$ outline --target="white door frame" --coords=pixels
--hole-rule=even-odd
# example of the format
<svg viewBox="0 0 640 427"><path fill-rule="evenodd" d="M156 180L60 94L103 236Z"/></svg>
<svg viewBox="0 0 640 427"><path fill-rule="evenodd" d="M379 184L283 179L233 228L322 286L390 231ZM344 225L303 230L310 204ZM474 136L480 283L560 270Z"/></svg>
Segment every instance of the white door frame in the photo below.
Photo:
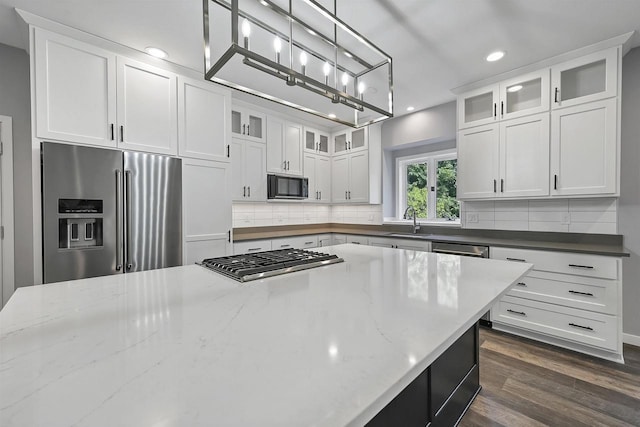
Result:
<svg viewBox="0 0 640 427"><path fill-rule="evenodd" d="M14 220L13 177L13 148L12 125L12 118L7 116L0 116L0 140L2 143L2 155L0 156L1 184L0 220L1 224L4 228L4 237L0 242L2 246L2 282L0 288L0 307L4 306L14 292L14 276L15 272L14 263Z"/></svg>

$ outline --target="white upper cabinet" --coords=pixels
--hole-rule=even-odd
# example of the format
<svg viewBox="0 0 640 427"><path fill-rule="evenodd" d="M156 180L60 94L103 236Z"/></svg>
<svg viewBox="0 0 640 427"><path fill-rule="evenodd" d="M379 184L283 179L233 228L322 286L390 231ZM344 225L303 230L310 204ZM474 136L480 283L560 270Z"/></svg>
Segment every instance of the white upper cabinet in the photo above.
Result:
<svg viewBox="0 0 640 427"><path fill-rule="evenodd" d="M503 121L501 123L460 130L458 134L458 161L457 194L459 199L470 199L545 196L549 195L549 113L541 114Z"/></svg>
<svg viewBox="0 0 640 427"><path fill-rule="evenodd" d="M320 155L306 153L304 156L304 173L309 181L309 196L308 200L312 202L320 202L327 203L331 202L331 169L330 160L328 157Z"/></svg>
<svg viewBox="0 0 640 427"><path fill-rule="evenodd" d="M458 128L461 129L493 123L502 120L506 120L544 112L549 110L549 68L541 70L507 80L491 86L468 92L458 97Z"/></svg>
<svg viewBox="0 0 640 427"><path fill-rule="evenodd" d="M545 112L549 110L549 85L550 73L548 68L515 78L500 83L500 105L499 110L500 118L505 120Z"/></svg>
<svg viewBox="0 0 640 427"><path fill-rule="evenodd" d="M368 128L366 127L356 129L348 129L334 133L332 137L333 145L333 154L336 155L345 154L357 151L362 151L368 149Z"/></svg>
<svg viewBox="0 0 640 427"><path fill-rule="evenodd" d="M115 147L116 105L116 56L109 52L58 34L35 28L36 136L43 139L50 139L111 147Z"/></svg>
<svg viewBox="0 0 640 427"><path fill-rule="evenodd" d="M233 106L231 113L231 126L232 136L242 138L256 142L265 142L266 132L265 134L266 118L264 114L239 106Z"/></svg>
<svg viewBox="0 0 640 427"><path fill-rule="evenodd" d="M302 138L302 126L282 120L278 118L270 116L267 120L267 172L274 173L302 176L303 155Z"/></svg>
<svg viewBox="0 0 640 427"><path fill-rule="evenodd" d="M362 151L343 156L334 157L332 160L331 173L332 171L332 202L340 202L365 203L369 201L369 188L370 184L369 165L369 153L366 151Z"/></svg>
<svg viewBox="0 0 640 427"><path fill-rule="evenodd" d="M117 107L118 136L119 146L129 149L167 154L177 154L177 75L124 57L117 57Z"/></svg>
<svg viewBox="0 0 640 427"><path fill-rule="evenodd" d="M230 91L212 83L198 81L179 76L178 83L178 129L179 155L183 157L228 162L229 158L231 112L231 95Z"/></svg>
<svg viewBox="0 0 640 427"><path fill-rule="evenodd" d="M232 192L232 199L235 201L266 201L266 197L267 193L266 188L266 146L262 143L258 143L239 138L232 138L230 151L232 164L232 178L231 182Z"/></svg>
<svg viewBox="0 0 640 427"><path fill-rule="evenodd" d="M332 202L344 202L348 201L349 177L350 177L349 168L349 156L340 156L332 159L332 164L331 168L332 172Z"/></svg>
<svg viewBox="0 0 640 427"><path fill-rule="evenodd" d="M578 105L553 111L551 117L551 194L555 196L578 195L614 195L619 193L617 182L619 175L617 165L619 145L617 109L618 101L615 97L607 100Z"/></svg>
<svg viewBox="0 0 640 427"><path fill-rule="evenodd" d="M304 148L305 152L312 153L328 155L329 153L329 142L330 138L329 134L311 128L305 127L304 130Z"/></svg>
<svg viewBox="0 0 640 427"><path fill-rule="evenodd" d="M465 128L493 123L498 120L498 109L499 89L498 85L494 85L487 87L472 91L458 97L458 128Z"/></svg>
<svg viewBox="0 0 640 427"><path fill-rule="evenodd" d="M598 52L551 67L552 103L554 109L562 108L609 98L618 95L618 76L619 48L613 48Z"/></svg>
<svg viewBox="0 0 640 427"><path fill-rule="evenodd" d="M458 199L473 199L498 197L498 184L497 180L499 176L499 129L497 124L492 124L459 131L457 143L458 155L457 194Z"/></svg>

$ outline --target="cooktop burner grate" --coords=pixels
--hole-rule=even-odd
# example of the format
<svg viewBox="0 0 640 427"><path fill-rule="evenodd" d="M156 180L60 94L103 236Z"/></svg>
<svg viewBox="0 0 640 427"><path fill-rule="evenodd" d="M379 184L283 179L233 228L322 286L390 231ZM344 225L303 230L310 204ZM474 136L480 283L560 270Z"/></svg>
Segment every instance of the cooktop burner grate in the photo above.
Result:
<svg viewBox="0 0 640 427"><path fill-rule="evenodd" d="M205 259L200 265L241 282L249 281L326 265L345 261L335 255L299 249L282 249L269 251Z"/></svg>

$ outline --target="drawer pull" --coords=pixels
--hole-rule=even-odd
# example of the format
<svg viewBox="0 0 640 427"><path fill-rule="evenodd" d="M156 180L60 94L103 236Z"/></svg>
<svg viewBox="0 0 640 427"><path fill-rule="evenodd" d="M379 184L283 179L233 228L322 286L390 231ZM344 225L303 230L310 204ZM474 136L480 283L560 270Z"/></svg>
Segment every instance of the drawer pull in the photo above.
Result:
<svg viewBox="0 0 640 427"><path fill-rule="evenodd" d="M526 260L524 259L512 258L508 257L505 259L509 261L522 262L526 262Z"/></svg>
<svg viewBox="0 0 640 427"><path fill-rule="evenodd" d="M359 246L360 242L354 241L350 243L354 244L358 244Z"/></svg>
<svg viewBox="0 0 640 427"><path fill-rule="evenodd" d="M592 266L583 265L569 264L569 267L575 268L586 269L594 269L594 267Z"/></svg>
<svg viewBox="0 0 640 427"><path fill-rule="evenodd" d="M249 252L254 251L259 251L262 249L260 248L249 248L248 250Z"/></svg>
<svg viewBox="0 0 640 427"><path fill-rule="evenodd" d="M306 242L303 244L308 245L315 243L312 241L308 241L310 242Z"/></svg>
<svg viewBox="0 0 640 427"><path fill-rule="evenodd" d="M280 245L281 248L285 248L291 246L288 244L284 244Z"/></svg>
<svg viewBox="0 0 640 427"><path fill-rule="evenodd" d="M569 326L582 329L587 330L593 331L594 329L590 327L586 326L584 326L572 323L569 323Z"/></svg>
<svg viewBox="0 0 640 427"><path fill-rule="evenodd" d="M526 316L526 313L525 312L515 311L510 309L506 309L508 310L506 311L514 314L517 314L522 316Z"/></svg>
<svg viewBox="0 0 640 427"><path fill-rule="evenodd" d="M589 296L593 297L595 295L592 293L582 292L578 291L570 290L568 292L572 294L587 296Z"/></svg>

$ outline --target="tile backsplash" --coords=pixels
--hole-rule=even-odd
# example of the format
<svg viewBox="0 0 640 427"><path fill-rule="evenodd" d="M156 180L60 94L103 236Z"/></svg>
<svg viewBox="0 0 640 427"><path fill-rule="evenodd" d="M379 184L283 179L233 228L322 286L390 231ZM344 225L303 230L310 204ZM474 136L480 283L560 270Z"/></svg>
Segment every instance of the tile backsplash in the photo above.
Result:
<svg viewBox="0 0 640 427"><path fill-rule="evenodd" d="M503 201L475 201L462 203L462 228L472 228L510 230L568 232L604 234L617 234L617 198L593 198L591 199L570 199Z"/></svg>
<svg viewBox="0 0 640 427"><path fill-rule="evenodd" d="M270 203L233 203L233 228L264 226L324 223L382 224L382 205L335 205L309 204L280 202Z"/></svg>

